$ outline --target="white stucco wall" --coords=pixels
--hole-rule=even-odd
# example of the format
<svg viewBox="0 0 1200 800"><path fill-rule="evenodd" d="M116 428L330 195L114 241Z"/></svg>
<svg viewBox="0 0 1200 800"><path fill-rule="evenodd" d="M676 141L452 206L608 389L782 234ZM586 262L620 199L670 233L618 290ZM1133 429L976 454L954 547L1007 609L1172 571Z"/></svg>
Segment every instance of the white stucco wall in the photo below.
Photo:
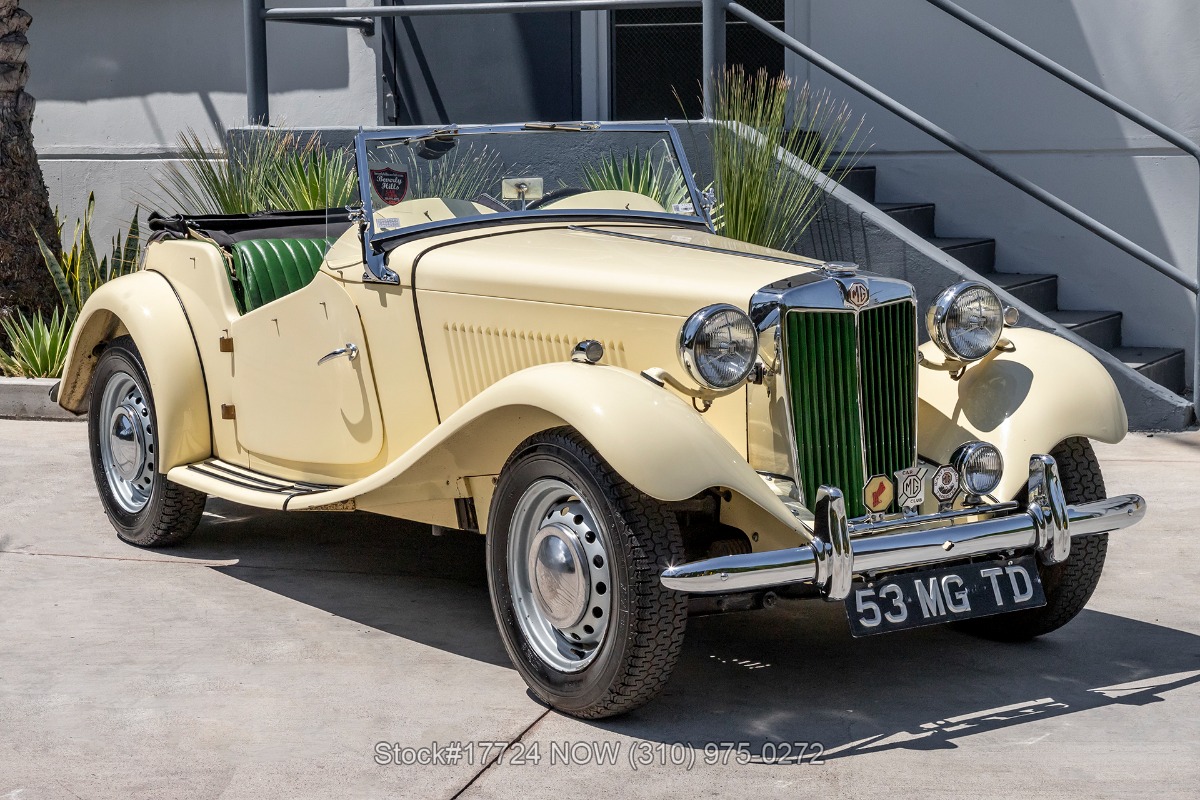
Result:
<svg viewBox="0 0 1200 800"><path fill-rule="evenodd" d="M97 194L95 226L99 244L131 216L134 205L153 193L160 160L173 155L179 134L189 128L218 143L225 129L246 123L243 0L26 0L21 4L32 14L29 92L38 100L33 131L52 201L69 220L82 214L89 190ZM379 119L377 91L378 37L365 38L356 30L272 22L268 27L268 41L271 112L276 124L374 125ZM371 6L374 0L287 0L293 6Z"/></svg>
<svg viewBox="0 0 1200 800"><path fill-rule="evenodd" d="M1198 170L1194 160L921 0L795 0L796 33L819 51L974 146L1195 276L1197 255ZM1060 276L1060 305L1069 308L1113 308L1125 311L1125 343L1192 347L1195 301L1185 290L988 173L817 70L799 66L798 73L848 99L868 120L872 150L864 161L877 165L880 201L936 201L939 236L988 236L997 238L998 268L1016 272L1057 272ZM1200 142L1200 4L1188 0L958 0L959 4L1192 139Z"/></svg>

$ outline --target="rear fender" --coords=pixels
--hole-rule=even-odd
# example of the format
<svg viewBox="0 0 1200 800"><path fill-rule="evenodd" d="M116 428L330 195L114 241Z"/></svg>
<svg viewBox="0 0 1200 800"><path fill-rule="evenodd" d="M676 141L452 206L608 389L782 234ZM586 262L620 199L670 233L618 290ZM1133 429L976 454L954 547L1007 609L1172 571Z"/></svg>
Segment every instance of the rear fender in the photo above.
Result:
<svg viewBox="0 0 1200 800"><path fill-rule="evenodd" d="M576 429L625 480L645 494L664 501L685 500L713 487L727 488L759 506L785 528L809 539L807 530L726 439L716 431L696 411L671 392L630 371L614 367L565 362L531 367L503 378L462 406L404 455L371 477L340 489L290 501L289 510L354 499L358 508L381 511L432 497L455 497L460 477L496 475L521 441L540 431L564 425Z"/></svg>
<svg viewBox="0 0 1200 800"><path fill-rule="evenodd" d="M191 328L178 298L166 278L156 272L142 271L108 281L93 292L77 319L68 351L57 400L62 407L76 414L87 413L92 376L104 343L129 334L140 352L149 379L158 425L158 470L164 474L173 467L198 461L211 456L211 433L204 379Z"/></svg>
<svg viewBox="0 0 1200 800"><path fill-rule="evenodd" d="M1103 366L1091 354L1064 339L1042 331L1023 328L1004 331L1013 348L995 354L967 367L958 381L947 371L927 367L920 370L918 389L918 452L924 457L945 464L958 445L971 440L987 441L1000 449L1006 468L995 496L1000 500L1013 499L1028 482L1028 466L1031 455L1049 453L1061 440L1080 436L1108 443L1119 442L1128 431L1126 412L1115 384ZM940 364L944 357L932 342L920 347L927 364Z"/></svg>

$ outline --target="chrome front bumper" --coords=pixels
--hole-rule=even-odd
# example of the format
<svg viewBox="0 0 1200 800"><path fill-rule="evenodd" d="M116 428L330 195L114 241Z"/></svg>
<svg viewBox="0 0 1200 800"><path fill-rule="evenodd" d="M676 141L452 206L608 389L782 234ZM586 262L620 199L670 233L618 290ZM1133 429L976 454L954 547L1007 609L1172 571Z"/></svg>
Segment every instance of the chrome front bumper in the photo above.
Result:
<svg viewBox="0 0 1200 800"><path fill-rule="evenodd" d="M694 594L719 594L752 591L796 583L815 583L829 600L842 600L849 594L854 574L869 575L884 571L939 564L976 556L1034 549L1044 563L1059 563L1069 556L1072 538L1099 534L1131 526L1143 518L1147 504L1139 495L1125 495L1077 505L1067 505L1054 459L1046 454L1031 457L1028 489L1029 505L1023 510L1013 503L976 507L961 511L848 523L842 492L835 488L821 486L817 496L813 544L795 548L714 558L669 568L661 574L662 583L669 588Z"/></svg>

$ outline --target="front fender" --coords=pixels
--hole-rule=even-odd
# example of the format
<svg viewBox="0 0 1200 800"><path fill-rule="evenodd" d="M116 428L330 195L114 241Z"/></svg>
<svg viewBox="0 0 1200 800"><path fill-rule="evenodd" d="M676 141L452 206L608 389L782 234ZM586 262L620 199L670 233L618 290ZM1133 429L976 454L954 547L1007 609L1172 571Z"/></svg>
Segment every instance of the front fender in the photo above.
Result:
<svg viewBox="0 0 1200 800"><path fill-rule="evenodd" d="M1061 338L1035 329L1006 329L1005 336L1014 346L967 367L960 380L954 380L948 371L922 367L918 383L918 452L924 457L944 464L959 444L976 438L998 446L1004 458L1005 472L995 495L999 499L1013 499L1026 484L1030 455L1048 453L1063 439L1082 436L1108 443L1119 442L1128 431L1126 412L1117 389L1107 371L1090 353ZM928 342L920 348L928 364L940 364L944 357L934 344Z"/></svg>
<svg viewBox="0 0 1200 800"><path fill-rule="evenodd" d="M93 292L77 318L66 358L57 401L63 408L79 415L87 411L90 384L102 343L129 334L139 350L149 379L158 425L158 470L164 474L173 467L198 461L211 455L211 433L205 384L191 328L176 293L163 275L145 270L108 281Z"/></svg>
<svg viewBox="0 0 1200 800"><path fill-rule="evenodd" d="M724 487L742 495L807 540L809 533L728 441L678 396L630 371L614 367L565 362L531 367L503 378L463 405L403 456L366 480L308 499L299 496L288 503L289 510L353 499L359 508L385 507L421 500L465 476L496 475L520 442L540 430L565 425L575 428L626 481L647 495L666 501L685 500L713 487Z"/></svg>

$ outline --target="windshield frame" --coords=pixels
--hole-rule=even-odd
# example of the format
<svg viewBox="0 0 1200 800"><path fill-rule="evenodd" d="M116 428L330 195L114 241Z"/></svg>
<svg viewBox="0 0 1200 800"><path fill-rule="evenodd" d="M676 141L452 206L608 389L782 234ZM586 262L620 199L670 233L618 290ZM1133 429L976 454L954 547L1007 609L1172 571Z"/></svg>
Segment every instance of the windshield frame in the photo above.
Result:
<svg viewBox="0 0 1200 800"><path fill-rule="evenodd" d="M661 123L631 122L533 122L496 125L435 125L416 127L360 129L355 138L355 158L362 214L359 220L366 272L364 280L397 284L400 277L385 265L387 244L410 237L427 235L449 228L478 225L482 222L490 223L550 221L559 218L563 221L579 221L581 217L622 220L639 219L648 221L712 228L710 212L696 183L676 128L665 121ZM376 230L375 224L366 148L369 142L387 139L408 139L414 141L435 135L507 134L524 133L531 136L553 132L584 135L597 131L613 132L660 133L668 138L692 203L694 215L613 209L539 209L535 211L514 211L424 223L400 229Z"/></svg>

